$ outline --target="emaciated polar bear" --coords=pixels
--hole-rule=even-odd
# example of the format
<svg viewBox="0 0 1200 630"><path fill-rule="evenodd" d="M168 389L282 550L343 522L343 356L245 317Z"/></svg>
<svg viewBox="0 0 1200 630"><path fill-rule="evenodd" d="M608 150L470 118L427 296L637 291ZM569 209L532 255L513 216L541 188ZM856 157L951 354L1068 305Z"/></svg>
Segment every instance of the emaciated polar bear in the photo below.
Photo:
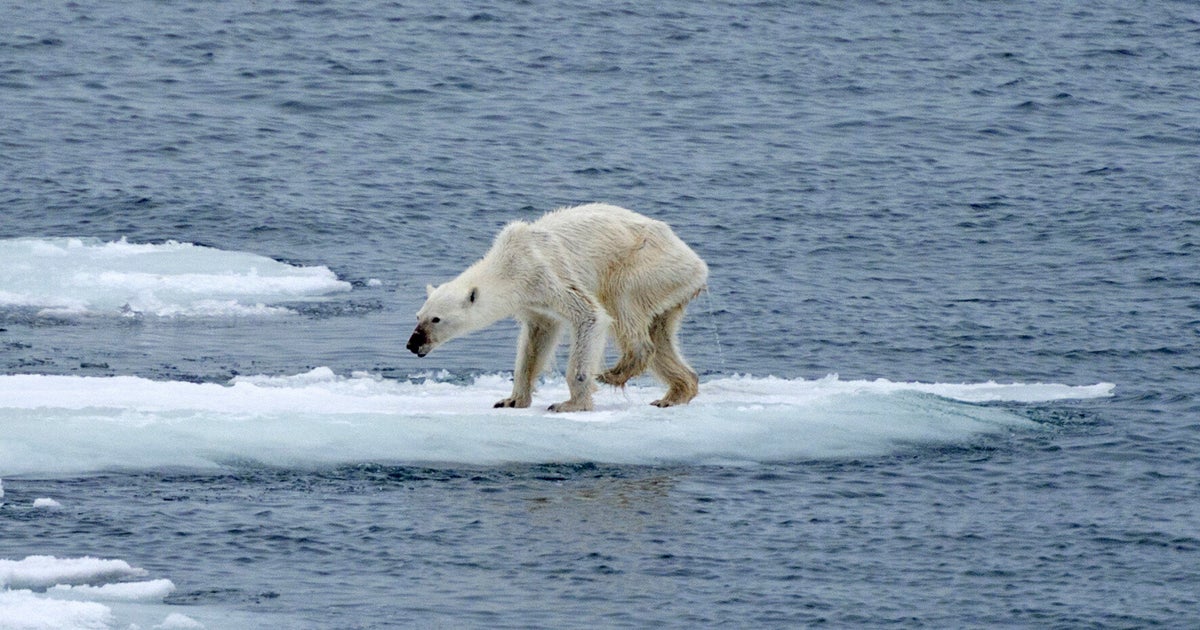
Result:
<svg viewBox="0 0 1200 630"><path fill-rule="evenodd" d="M573 341L566 371L571 399L549 406L552 411L576 411L592 409L593 378L614 386L623 386L629 379L649 369L668 385L666 395L651 404L661 407L687 403L698 394L698 377L678 352L676 334L687 304L704 289L707 279L707 265L666 224L616 206L596 203L556 210L531 223L513 222L500 231L486 255L456 278L436 288L427 286L428 299L417 313L418 323L406 347L421 358L440 344L510 316L522 322L512 395L496 403L496 407L529 407L535 379L544 370L564 325L570 329ZM622 354L615 366L599 374L607 332L610 326Z"/></svg>

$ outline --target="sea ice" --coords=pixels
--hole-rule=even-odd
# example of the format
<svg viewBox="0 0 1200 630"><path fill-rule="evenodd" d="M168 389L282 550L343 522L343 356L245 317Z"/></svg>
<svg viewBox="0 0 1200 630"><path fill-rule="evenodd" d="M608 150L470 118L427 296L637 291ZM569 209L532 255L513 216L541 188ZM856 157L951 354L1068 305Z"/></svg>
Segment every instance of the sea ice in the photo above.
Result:
<svg viewBox="0 0 1200 630"><path fill-rule="evenodd" d="M185 629L204 628L203 624L185 615L168 611L170 607L161 602L176 589L169 579L127 581L145 575L145 570L132 567L124 561L92 558L58 558L50 556L30 556L22 560L0 560L0 630L101 630L148 627L160 619L164 621L152 627L167 629Z"/></svg>
<svg viewBox="0 0 1200 630"><path fill-rule="evenodd" d="M0 588L17 589L44 589L60 584L97 584L144 576L146 572L142 569L133 567L123 560L112 560L89 557L73 558L59 558L52 556L29 556L19 561L0 559Z"/></svg>
<svg viewBox="0 0 1200 630"><path fill-rule="evenodd" d="M91 602L65 601L42 598L27 589L14 591L0 591L0 630L101 630L110 628L114 620L111 609L103 604Z"/></svg>
<svg viewBox="0 0 1200 630"><path fill-rule="evenodd" d="M1011 406L979 405L994 401L1022 403L1110 396L1113 385L932 384L883 381L843 381L834 376L816 380L739 376L708 379L701 384L701 396L690 405L663 410L649 405L662 391L656 382L633 382L622 390L602 389L597 394L595 412L557 415L546 411L542 402L566 396L566 383L559 377L541 383L533 409L495 410L491 405L511 390L511 376L485 374L466 384L435 373L413 379L395 380L357 372L347 378L325 367L290 376L238 376L227 385L153 380L130 376L0 375L0 473L11 475L175 466L213 467L228 461L255 461L282 466L320 466L363 462L488 464L590 461L620 464L763 462L878 456L919 445L963 442L991 433L1039 426Z"/></svg>
<svg viewBox="0 0 1200 630"><path fill-rule="evenodd" d="M59 238L0 239L0 307L40 309L39 316L69 318L91 315L113 316L214 317L271 316L293 311L271 304L286 301L307 300L352 290L350 283L340 280L327 267L297 267L251 253L228 251L174 241L158 244L134 244L126 241L104 242L93 239Z"/></svg>

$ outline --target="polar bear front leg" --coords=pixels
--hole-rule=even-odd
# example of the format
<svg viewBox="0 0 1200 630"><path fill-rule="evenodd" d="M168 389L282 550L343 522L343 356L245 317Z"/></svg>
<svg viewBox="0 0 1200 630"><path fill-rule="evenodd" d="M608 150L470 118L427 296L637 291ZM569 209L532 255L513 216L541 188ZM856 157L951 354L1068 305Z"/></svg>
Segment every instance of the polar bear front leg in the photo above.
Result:
<svg viewBox="0 0 1200 630"><path fill-rule="evenodd" d="M573 339L567 369L568 386L571 396L569 400L551 405L549 409L556 412L587 411L593 408L592 394L594 387L594 379L602 358L609 320L607 315L596 301L581 293L573 290L570 294L569 313L573 329Z"/></svg>
<svg viewBox="0 0 1200 630"><path fill-rule="evenodd" d="M545 368L559 337L560 325L554 318L534 315L523 320L513 380L513 391L511 396L495 403L494 408L508 407L525 408L530 406L534 382Z"/></svg>

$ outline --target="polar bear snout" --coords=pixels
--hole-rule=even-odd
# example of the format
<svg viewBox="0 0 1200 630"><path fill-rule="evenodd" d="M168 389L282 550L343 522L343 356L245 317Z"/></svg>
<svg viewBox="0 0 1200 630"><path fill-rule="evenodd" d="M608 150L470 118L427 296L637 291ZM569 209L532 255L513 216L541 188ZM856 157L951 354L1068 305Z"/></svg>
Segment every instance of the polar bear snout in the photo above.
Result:
<svg viewBox="0 0 1200 630"><path fill-rule="evenodd" d="M412 334L406 346L408 350L420 357L424 357L429 351L432 345L424 328L418 325Z"/></svg>

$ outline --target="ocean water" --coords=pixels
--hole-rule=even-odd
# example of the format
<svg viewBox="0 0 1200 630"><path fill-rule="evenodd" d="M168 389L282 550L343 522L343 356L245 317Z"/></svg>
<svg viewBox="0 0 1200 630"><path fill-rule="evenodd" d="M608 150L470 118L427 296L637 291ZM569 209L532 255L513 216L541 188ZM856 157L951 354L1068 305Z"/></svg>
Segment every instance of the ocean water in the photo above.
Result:
<svg viewBox="0 0 1200 630"><path fill-rule="evenodd" d="M0 628L787 627L1196 627L1200 611L1200 7L1188 2L1019 3L709 2L656 6L643 3L491 2L473 4L322 1L5 3L0 15ZM418 359L403 349L426 284L445 281L480 256L503 224L590 200L615 203L667 221L710 265L709 291L694 302L679 337L702 380L700 396L687 408L651 408L662 387L650 378L599 395L596 413L553 415L543 409L566 392L559 370L547 375L530 410L492 410L509 385L517 327L504 322Z"/></svg>

